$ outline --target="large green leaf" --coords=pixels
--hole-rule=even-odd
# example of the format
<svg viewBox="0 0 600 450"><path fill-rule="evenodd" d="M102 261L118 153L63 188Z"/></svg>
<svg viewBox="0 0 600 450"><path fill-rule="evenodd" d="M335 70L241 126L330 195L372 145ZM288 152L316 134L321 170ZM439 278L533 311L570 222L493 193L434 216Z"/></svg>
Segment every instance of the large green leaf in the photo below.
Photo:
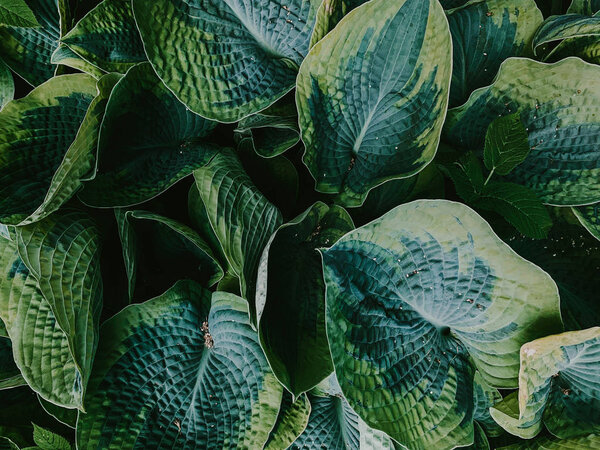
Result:
<svg viewBox="0 0 600 450"><path fill-rule="evenodd" d="M206 120L186 109L155 75L149 63L141 63L131 68L115 86L108 102L104 119L101 127L98 145L98 171L94 179L84 184L84 188L79 194L79 198L86 204L98 207L127 206L143 202L156 196L197 168L206 164L219 148L205 141L217 123Z"/></svg>
<svg viewBox="0 0 600 450"><path fill-rule="evenodd" d="M451 70L451 40L444 12L436 0L406 0L400 1L374 0L356 8L343 18L337 27L311 49L300 70L296 94L301 132L306 149L303 159L316 181L316 191L339 194L339 201L346 206L360 206L372 188L390 179L408 177L422 170L435 155L446 110Z"/></svg>
<svg viewBox="0 0 600 450"><path fill-rule="evenodd" d="M219 292L213 294L211 307L211 293L191 281L178 283L163 295L138 305L131 305L103 324L100 343L87 398L88 413L79 415L77 430L77 448L225 448L233 445L240 448L262 448L276 420L283 390L272 373L260 347L256 333L250 326L247 303L235 295Z"/></svg>
<svg viewBox="0 0 600 450"><path fill-rule="evenodd" d="M266 450L273 450L288 449L295 440L300 436L307 426L311 409L310 403L306 394L300 395L295 401L290 393L284 391L281 405L276 423L270 434L269 439L265 447Z"/></svg>
<svg viewBox="0 0 600 450"><path fill-rule="evenodd" d="M147 60L145 54L139 33L136 27L130 0L104 0L77 23L74 28L61 39L69 48L86 60L105 71L126 72L133 64Z"/></svg>
<svg viewBox="0 0 600 450"><path fill-rule="evenodd" d="M596 203L589 205L577 207L572 209L575 215L583 226L589 231L591 235L600 241L600 203Z"/></svg>
<svg viewBox="0 0 600 450"><path fill-rule="evenodd" d="M36 27L40 26L35 16L25 1L26 0L0 0L0 25L6 25L18 27Z"/></svg>
<svg viewBox="0 0 600 450"><path fill-rule="evenodd" d="M281 226L271 237L263 253L257 279L256 306L261 344L275 374L284 387L296 397L302 393L311 389L331 374L333 369L325 327L325 288L322 274L321 259L317 249L333 245L343 235L354 228L352 220L346 211L338 206L329 207L319 201L292 221Z"/></svg>
<svg viewBox="0 0 600 450"><path fill-rule="evenodd" d="M596 12L600 11L600 0L572 0L571 4L567 11L568 13L581 14L591 15L596 13Z"/></svg>
<svg viewBox="0 0 600 450"><path fill-rule="evenodd" d="M569 58L554 64L545 64L522 58L510 58L503 63L493 84L475 91L464 105L449 110L444 135L455 147L473 150L482 148L487 127L495 118L519 111L527 132L531 150L526 160L510 173L511 179L534 190L545 203L559 205L577 205L591 203L600 199L600 113L597 108L600 103L600 67L586 63L577 58Z"/></svg>
<svg viewBox="0 0 600 450"><path fill-rule="evenodd" d="M519 375L518 409L513 406L506 408L501 404L491 410L493 418L504 428L511 433L524 438L532 438L542 429L542 421L552 434L561 438L569 438L592 432L596 433L600 432L600 327L578 331L574 331L542 338L526 344L521 349L521 369Z"/></svg>
<svg viewBox="0 0 600 450"><path fill-rule="evenodd" d="M256 310L254 301L258 268L261 255L270 237L283 221L280 211L267 200L255 186L245 172L238 158L232 150L224 150L216 155L208 165L194 172L195 182L205 207L210 224L220 244L229 266L240 281L240 289L242 296L248 300L253 322Z"/></svg>
<svg viewBox="0 0 600 450"><path fill-rule="evenodd" d="M594 434L590 434L565 440L554 437L540 437L520 443L502 447L498 450L567 450L590 449L600 449L600 435Z"/></svg>
<svg viewBox="0 0 600 450"><path fill-rule="evenodd" d="M473 443L473 380L475 367L492 387L516 387L519 367L518 351L523 343L561 329L558 291L552 279L542 270L518 256L496 236L485 221L465 205L448 201L420 200L397 207L381 218L347 234L323 254L327 309L327 332L337 377L349 403L369 425L384 431L400 443L411 448L449 448Z"/></svg>
<svg viewBox="0 0 600 450"><path fill-rule="evenodd" d="M0 110L10 101L14 98L14 82L13 77L9 69L0 57Z"/></svg>
<svg viewBox="0 0 600 450"><path fill-rule="evenodd" d="M21 386L26 384L26 383L13 359L12 347L10 339L7 337L0 337L0 390Z"/></svg>
<svg viewBox="0 0 600 450"><path fill-rule="evenodd" d="M9 67L29 83L33 85L38 85L51 78L54 74L55 68L51 62L52 53L58 47L60 35L59 14L57 0L27 0L28 5L33 11L40 26L34 28L18 26L0 26L0 54Z"/></svg>
<svg viewBox="0 0 600 450"><path fill-rule="evenodd" d="M517 113L501 117L491 123L486 132L484 150L484 162L487 169L501 175L506 175L525 160L530 151L527 132L520 119L520 115Z"/></svg>
<svg viewBox="0 0 600 450"><path fill-rule="evenodd" d="M94 108L86 113L96 94L96 81L89 75L75 74L56 77L33 90L30 94L7 105L0 113L0 157L4 163L0 167L0 221L9 224L24 224L38 220L55 210L64 202L69 199L80 185L80 178L92 168L94 153L94 137L97 132L97 124L102 111L102 102L108 94L103 88Z"/></svg>
<svg viewBox="0 0 600 450"><path fill-rule="evenodd" d="M98 78L105 74L105 72L83 59L64 44L61 43L51 56L51 63L58 65L62 65L63 67L70 67Z"/></svg>
<svg viewBox="0 0 600 450"><path fill-rule="evenodd" d="M343 17L353 9L365 3L368 0L323 0L317 12L317 16L315 25L311 39L311 47L313 46L332 30L333 30Z"/></svg>
<svg viewBox="0 0 600 450"><path fill-rule="evenodd" d="M225 122L233 122L266 108L294 87L297 71L308 49L319 0L195 0L188 2L177 0L133 0L135 17L148 58L162 80L191 110L205 117Z"/></svg>
<svg viewBox="0 0 600 450"><path fill-rule="evenodd" d="M534 0L471 0L466 4L447 13L453 42L453 68L450 98L450 106L456 106L462 104L473 90L490 84L504 60L512 56L528 56L532 54L531 42L534 34L543 21L543 17Z"/></svg>
<svg viewBox="0 0 600 450"><path fill-rule="evenodd" d="M473 418L490 436L497 436L502 433L502 429L491 417L489 409L502 400L502 396L498 390L492 387L482 378L480 373L476 371L473 382L473 401L474 405Z"/></svg>
<svg viewBox="0 0 600 450"><path fill-rule="evenodd" d="M196 232L187 226L169 218L145 211L114 211L119 225L119 232L123 248L123 255L128 276L130 301L153 297L163 292L179 279L193 279L208 287L214 285L223 277L223 271L214 257L210 248Z"/></svg>
<svg viewBox="0 0 600 450"><path fill-rule="evenodd" d="M596 64L600 63L600 16L589 17L585 15L570 15L553 16L547 19L537 32L534 39L534 52L543 55L543 61L556 61L569 56L577 56L589 62ZM550 43L559 43L555 46L549 46ZM543 51L550 47L552 51Z"/></svg>

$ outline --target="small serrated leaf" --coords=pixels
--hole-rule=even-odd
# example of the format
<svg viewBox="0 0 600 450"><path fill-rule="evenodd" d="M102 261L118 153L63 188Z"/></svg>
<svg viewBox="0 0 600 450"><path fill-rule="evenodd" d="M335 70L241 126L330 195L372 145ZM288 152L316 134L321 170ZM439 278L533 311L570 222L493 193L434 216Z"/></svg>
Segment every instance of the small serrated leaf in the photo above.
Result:
<svg viewBox="0 0 600 450"><path fill-rule="evenodd" d="M501 175L505 175L509 173L518 165L525 160L530 151L527 132L521 121L519 112L507 116L501 117L492 122L488 128L485 138L484 157L484 162L487 169L492 170Z"/></svg>
<svg viewBox="0 0 600 450"><path fill-rule="evenodd" d="M24 0L0 0L0 25L5 25L31 28L40 26L34 14Z"/></svg>
<svg viewBox="0 0 600 450"><path fill-rule="evenodd" d="M71 450L71 446L67 440L63 437L43 428L39 426L34 423L33 425L34 429L33 436L34 441L39 448L43 450Z"/></svg>

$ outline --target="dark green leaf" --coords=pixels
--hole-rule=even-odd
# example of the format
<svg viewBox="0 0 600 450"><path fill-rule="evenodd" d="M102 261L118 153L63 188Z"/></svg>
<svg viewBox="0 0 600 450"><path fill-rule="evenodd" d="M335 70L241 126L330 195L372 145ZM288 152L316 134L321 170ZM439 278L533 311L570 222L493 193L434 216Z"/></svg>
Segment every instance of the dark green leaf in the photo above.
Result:
<svg viewBox="0 0 600 450"><path fill-rule="evenodd" d="M510 115L501 117L493 121L488 127L485 138L484 155L484 162L487 169L501 175L506 175L512 171L515 167L523 162L530 152L527 133L521 121L519 112Z"/></svg>

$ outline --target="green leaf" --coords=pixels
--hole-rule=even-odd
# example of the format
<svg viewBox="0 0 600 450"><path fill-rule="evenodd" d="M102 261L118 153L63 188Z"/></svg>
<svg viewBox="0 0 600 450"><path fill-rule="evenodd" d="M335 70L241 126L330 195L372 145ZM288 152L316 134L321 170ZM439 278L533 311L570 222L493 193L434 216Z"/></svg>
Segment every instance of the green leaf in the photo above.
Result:
<svg viewBox="0 0 600 450"><path fill-rule="evenodd" d="M102 105L109 91L100 88L101 94L92 102L97 92L95 79L88 75L76 74L56 77L33 90L26 97L10 102L0 113L0 156L4 163L0 167L0 221L7 224L27 224L41 219L57 209L74 194L80 185L80 179L92 169L94 157L94 139L103 109ZM88 108L93 102L94 107L88 113ZM105 80L110 85L111 76Z"/></svg>
<svg viewBox="0 0 600 450"><path fill-rule="evenodd" d="M197 0L184 4L176 0L133 0L133 6L136 22L141 34L147 56L159 76L174 94L193 111L205 117L224 122L234 122L268 107L294 87L298 68L308 49L319 0L224 0Z"/></svg>
<svg viewBox="0 0 600 450"><path fill-rule="evenodd" d="M342 18L352 10L366 2L368 0L323 0L317 12L317 16L314 30L311 39L311 48L327 34L334 29L336 25L340 22Z"/></svg>
<svg viewBox="0 0 600 450"><path fill-rule="evenodd" d="M295 219L279 227L271 237L265 248L258 271L256 303L260 339L267 358L277 378L294 397L311 389L332 373L333 369L325 327L325 287L322 275L321 259L317 249L331 246L343 235L354 228L352 220L346 211L338 206L329 207L323 203L317 202Z"/></svg>
<svg viewBox="0 0 600 450"><path fill-rule="evenodd" d="M473 90L490 84L504 59L514 56L528 56L532 55L531 44L534 34L543 21L543 17L534 0L471 0L461 7L448 12L448 19L453 42L453 69L450 93L450 106L457 106L465 102Z"/></svg>
<svg viewBox="0 0 600 450"><path fill-rule="evenodd" d="M26 385L26 382L22 376L20 371L14 361L13 357L11 341L8 337L0 337L0 390Z"/></svg>
<svg viewBox="0 0 600 450"><path fill-rule="evenodd" d="M440 3L444 9L449 10L462 6L470 1L468 0L440 0Z"/></svg>
<svg viewBox="0 0 600 450"><path fill-rule="evenodd" d="M556 61L569 56L577 56L591 63L600 63L600 16L591 17L578 15L550 16L537 32L534 41L534 52L545 61ZM555 43L559 45L549 45Z"/></svg>
<svg viewBox="0 0 600 450"><path fill-rule="evenodd" d="M129 284L129 297L130 301L153 297L163 292L180 279L189 279L197 281L207 287L214 285L223 277L223 271L214 257L208 245L194 230L174 220L152 213L138 210L125 212L116 209L115 214L117 219Z"/></svg>
<svg viewBox="0 0 600 450"><path fill-rule="evenodd" d="M294 401L292 395L285 391L284 392L276 424L271 432L265 448L267 450L271 450L288 449L293 443L304 431L308 423L311 407L306 394L302 394Z"/></svg>
<svg viewBox="0 0 600 450"><path fill-rule="evenodd" d="M484 151L484 162L487 169L501 175L506 175L525 160L530 151L527 132L521 121L519 112L510 115L501 117L493 121L489 126L486 133Z"/></svg>
<svg viewBox="0 0 600 450"><path fill-rule="evenodd" d="M52 53L58 47L60 35L60 21L57 0L28 0L28 5L34 13L39 26L34 28L19 26L0 26L0 53L5 62L12 70L29 83L36 86L48 80L54 75L55 67L51 62ZM16 3L16 0L0 0L6 2Z"/></svg>
<svg viewBox="0 0 600 450"><path fill-rule="evenodd" d="M13 77L9 69L0 57L0 110L10 101L14 98L14 90L15 90Z"/></svg>
<svg viewBox="0 0 600 450"><path fill-rule="evenodd" d="M84 189L77 195L85 204L97 207L129 206L146 201L158 195L195 169L204 165L213 157L218 147L207 142L207 137L217 124L204 119L187 110L163 84L156 76L148 63L141 63L131 68L115 86L108 102L98 141L98 171L94 179L84 184Z"/></svg>
<svg viewBox="0 0 600 450"><path fill-rule="evenodd" d="M472 449L475 450L490 450L490 445L487 437L483 429L479 423L475 421L474 426L474 441L472 445L466 448L470 450Z"/></svg>
<svg viewBox="0 0 600 450"><path fill-rule="evenodd" d="M595 449L600 448L600 435L592 434L566 439L560 439L552 436L550 437L545 436L536 438L528 441L499 448L499 450L565 450L588 449Z"/></svg>
<svg viewBox="0 0 600 450"><path fill-rule="evenodd" d="M489 409L502 400L502 396L498 390L490 386L481 376L480 372L475 372L473 383L473 401L474 405L473 418L490 436L497 436L501 434L503 430L491 417ZM478 434L476 429L476 435Z"/></svg>
<svg viewBox="0 0 600 450"><path fill-rule="evenodd" d="M233 443L241 448L263 448L276 421L283 390L272 374L249 321L247 302L231 294L216 292L211 299L211 293L191 281L181 281L161 296L143 303L129 306L103 324L100 343L87 398L88 413L80 415L77 428L77 448L155 448L162 447L185 448L225 448Z"/></svg>
<svg viewBox="0 0 600 450"><path fill-rule="evenodd" d="M509 414L499 404L497 412L495 407L491 409L492 417L504 428L512 434L525 438L530 438L536 435L544 424L553 435L564 439L578 436L587 433L600 431L600 365L599 360L600 350L600 327L593 328L545 337L526 344L521 349L521 370L519 376L518 409L514 405L513 399Z"/></svg>
<svg viewBox="0 0 600 450"><path fill-rule="evenodd" d="M594 14L600 10L600 0L572 0L571 4L568 9L566 13L573 14L581 14L590 15Z"/></svg>
<svg viewBox="0 0 600 450"><path fill-rule="evenodd" d="M446 111L451 70L451 40L444 12L436 0L404 0L400 1L374 0L356 8L343 18L337 27L313 47L302 65L298 78L296 97L302 138L306 148L303 159L316 181L316 191L339 195L338 201L345 206L360 206L372 188L390 179L408 177L422 170L434 157Z"/></svg>
<svg viewBox="0 0 600 450"><path fill-rule="evenodd" d="M47 414L51 416L59 422L63 424L72 429L75 429L78 413L78 409L69 409L58 406L44 399L38 395L38 399L43 409Z"/></svg>
<svg viewBox="0 0 600 450"><path fill-rule="evenodd" d="M519 368L518 351L522 344L561 329L558 291L550 276L534 265L521 258L497 237L485 221L465 205L443 200L419 200L397 207L381 218L347 234L323 254L327 309L327 333L337 378L349 403L367 424L385 432L400 443L410 448L452 448L473 443L473 380L475 369L479 370L483 379L493 387L516 387Z"/></svg>
<svg viewBox="0 0 600 450"><path fill-rule="evenodd" d="M70 67L91 75L98 79L106 73L99 69L79 56L64 44L61 43L54 51L52 54L51 59L52 64Z"/></svg>
<svg viewBox="0 0 600 450"><path fill-rule="evenodd" d="M0 0L0 25L5 25L19 27L38 27L40 26L34 14L24 0Z"/></svg>
<svg viewBox="0 0 600 450"><path fill-rule="evenodd" d="M583 227L585 227L594 238L600 240L600 206L599 202L594 204L572 208L573 212Z"/></svg>
<svg viewBox="0 0 600 450"><path fill-rule="evenodd" d="M40 449L45 450L71 450L71 446L67 440L63 437L43 428L39 426L34 423L33 425L34 429L33 438L36 444Z"/></svg>
<svg viewBox="0 0 600 450"><path fill-rule="evenodd" d="M87 61L105 71L125 73L129 68L139 62L144 62L146 58L140 36L136 27L130 0L104 0L83 17L61 40L73 51Z"/></svg>
<svg viewBox="0 0 600 450"><path fill-rule="evenodd" d="M459 196L468 203L472 203L480 197L483 190L484 180L483 173L480 160L471 152L460 157L458 161L452 163L444 166L440 166L441 170L450 177L455 186L456 191Z"/></svg>
<svg viewBox="0 0 600 450"><path fill-rule="evenodd" d="M243 297L247 299L250 305L251 316L254 323L256 311L254 302L258 269L261 255L270 237L283 221L280 211L267 200L255 186L245 172L238 158L232 150L224 150L216 155L208 165L194 172L196 185L205 207L210 224L220 244L229 266L240 281L240 291Z"/></svg>
<svg viewBox="0 0 600 450"><path fill-rule="evenodd" d="M543 202L548 204L570 206L590 203L600 200L600 134L600 117L596 112L596 106L600 101L600 67L586 63L577 58L569 58L554 64L545 64L522 58L510 58L503 63L493 85L475 91L464 105L449 110L444 134L451 145L471 150L482 149L487 128L495 119L519 110L527 132L531 151L523 163L516 167L510 174L510 180L533 189Z"/></svg>

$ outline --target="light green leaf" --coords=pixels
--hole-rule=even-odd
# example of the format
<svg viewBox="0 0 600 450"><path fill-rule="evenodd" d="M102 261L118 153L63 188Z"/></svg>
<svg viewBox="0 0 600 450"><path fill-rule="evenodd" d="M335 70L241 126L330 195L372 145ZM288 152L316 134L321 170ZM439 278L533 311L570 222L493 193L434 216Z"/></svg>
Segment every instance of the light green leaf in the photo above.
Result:
<svg viewBox="0 0 600 450"><path fill-rule="evenodd" d="M79 56L64 44L61 43L52 54L51 59L52 64L70 67L91 75L98 79L106 73L99 69Z"/></svg>
<svg viewBox="0 0 600 450"><path fill-rule="evenodd" d="M311 40L311 47L312 47L334 28L347 13L366 2L368 0L323 0L317 12L317 16L315 25Z"/></svg>
<svg viewBox="0 0 600 450"><path fill-rule="evenodd" d="M57 0L28 0L28 5L34 13L40 27L33 28L18 26L0 26L0 53L6 64L27 82L36 86L50 79L54 74L55 67L51 64L51 55L58 46L60 34L60 21ZM8 1L15 2L15 0L0 0L3 2Z"/></svg>
<svg viewBox="0 0 600 450"><path fill-rule="evenodd" d="M255 302L256 279L261 255L270 237L283 221L280 211L267 200L255 186L245 172L238 158L232 150L224 150L215 156L208 165L194 172L195 181L201 198L205 206L210 224L220 244L229 266L240 281L240 293L249 301L252 320L254 321L256 313Z"/></svg>
<svg viewBox="0 0 600 450"><path fill-rule="evenodd" d="M146 59L141 39L134 20L131 2L127 0L103 0L100 4L83 17L61 40L73 51L85 60L106 71L124 73L133 65Z"/></svg>
<svg viewBox="0 0 600 450"><path fill-rule="evenodd" d="M473 398L474 406L473 419L491 436L497 436L501 434L503 430L491 417L489 409L497 403L501 401L502 397L498 390L490 386L481 376L480 372L475 372L473 383ZM477 429L475 434L477 435Z"/></svg>
<svg viewBox="0 0 600 450"><path fill-rule="evenodd" d="M34 423L33 426L34 427L33 438L37 446L42 450L71 450L71 446L67 440L63 437L39 426Z"/></svg>
<svg viewBox="0 0 600 450"><path fill-rule="evenodd" d="M577 58L569 58L554 64L545 64L522 58L510 58L503 63L493 85L475 91L464 105L449 110L445 128L445 135L451 145L470 150L482 149L487 128L492 120L519 110L527 132L531 150L526 160L511 172L510 180L533 189L546 204L571 206L600 201L600 115L597 108L600 103L600 67L586 63Z"/></svg>
<svg viewBox="0 0 600 450"><path fill-rule="evenodd" d="M561 439L554 437L538 437L532 440L499 448L499 450L567 450L590 449L596 449L600 448L600 435L592 434L566 439Z"/></svg>
<svg viewBox="0 0 600 450"><path fill-rule="evenodd" d="M153 198L187 175L191 174L193 170L206 164L219 148L215 145L208 143L206 138L217 124L204 119L186 109L155 75L149 63L141 63L131 68L115 86L108 102L98 141L98 171L94 179L86 183L78 196L86 204L97 207L131 206Z"/></svg>
<svg viewBox="0 0 600 450"><path fill-rule="evenodd" d="M316 191L339 195L338 201L345 206L360 206L372 188L390 179L408 177L420 171L432 160L437 148L447 105L451 68L451 39L444 13L436 0L404 0L400 1L374 0L356 8L343 18L337 27L313 47L302 65L298 78L296 97L302 138L306 148L303 159L316 181Z"/></svg>
<svg viewBox="0 0 600 450"><path fill-rule="evenodd" d="M194 0L189 3L182 3L177 0L133 0L135 18L141 34L147 56L159 76L174 94L193 111L205 117L224 122L234 122L268 107L294 87L298 68L309 48L309 42L320 0Z"/></svg>
<svg viewBox="0 0 600 450"><path fill-rule="evenodd" d="M13 77L9 69L0 57L0 110L10 101L14 98L14 82Z"/></svg>
<svg viewBox="0 0 600 450"><path fill-rule="evenodd" d="M329 207L323 203L317 202L295 219L281 226L271 237L265 248L258 271L256 304L261 344L277 378L294 397L311 389L332 373L333 369L325 327L325 287L322 275L321 259L317 249L331 246L343 235L354 228L352 220L346 211L338 206Z"/></svg>
<svg viewBox="0 0 600 450"><path fill-rule="evenodd" d="M233 444L241 448L262 448L276 421L283 390L272 374L249 321L247 302L231 294L216 292L210 301L210 292L189 280L178 283L163 295L141 304L131 305L104 323L101 331L102 335L87 398L88 413L79 415L77 430L77 448L157 448L162 447L185 448L225 448Z"/></svg>
<svg viewBox="0 0 600 450"><path fill-rule="evenodd" d="M306 394L302 394L294 401L292 395L285 391L284 392L276 424L271 432L265 448L267 450L273 450L288 449L293 443L302 433L305 429L308 423L311 407Z"/></svg>
<svg viewBox="0 0 600 450"><path fill-rule="evenodd" d="M591 63L600 64L600 16L590 17L586 16L569 14L549 17L539 29L534 37L534 50L538 56L543 56L543 61L556 61L569 56L577 56ZM557 43L558 45L550 47L550 43Z"/></svg>
<svg viewBox="0 0 600 450"><path fill-rule="evenodd" d="M117 219L129 284L129 297L130 301L152 297L163 292L180 279L189 279L197 281L206 287L216 284L223 276L223 271L214 257L209 247L197 233L187 226L174 220L149 212L136 210L124 212L117 209L115 213Z"/></svg>
<svg viewBox="0 0 600 450"><path fill-rule="evenodd" d="M22 376L19 369L14 362L11 342L9 338L0 336L0 390L22 386L26 384L26 382Z"/></svg>
<svg viewBox="0 0 600 450"><path fill-rule="evenodd" d="M531 42L534 34L543 21L543 17L534 0L471 0L463 6L448 12L448 19L453 42L453 69L450 93L450 106L457 106L465 102L473 90L490 84L504 60L512 56L532 56Z"/></svg>
<svg viewBox="0 0 600 450"><path fill-rule="evenodd" d="M600 240L600 203L596 203L594 204L572 208L573 212L579 221L589 232L596 239Z"/></svg>
<svg viewBox="0 0 600 450"><path fill-rule="evenodd" d="M515 408L513 398L509 414L499 405L491 410L493 418L504 428L512 434L529 439L536 435L544 424L553 435L564 439L578 436L587 433L600 431L600 327L595 327L584 330L568 332L539 339L528 343L521 348L521 368L519 376L518 408Z"/></svg>
<svg viewBox="0 0 600 450"><path fill-rule="evenodd" d="M75 74L56 77L35 89L25 97L11 102L0 113L0 156L4 163L0 167L0 221L6 224L27 224L45 217L70 198L80 185L80 179L91 170L94 158L94 139L108 90L101 88L93 109L87 110L97 92L95 79L88 75ZM106 81L110 85L110 77Z"/></svg>
<svg viewBox="0 0 600 450"><path fill-rule="evenodd" d="M6 25L18 27L39 27L40 25L29 7L24 0L0 0L0 25Z"/></svg>
<svg viewBox="0 0 600 450"><path fill-rule="evenodd" d="M571 4L566 13L573 14L581 14L590 15L594 14L600 10L600 0L572 0Z"/></svg>
<svg viewBox="0 0 600 450"><path fill-rule="evenodd" d="M485 221L465 205L443 200L419 200L397 207L381 218L345 235L330 249L323 251L323 258L327 305L327 332L337 378L350 405L370 426L384 431L397 441L410 448L452 448L473 443L473 377L476 368L490 386L507 388L516 386L519 367L518 351L522 344L561 329L558 291L550 276L534 265L521 258L497 237Z"/></svg>
<svg viewBox="0 0 600 450"><path fill-rule="evenodd" d="M487 169L501 175L506 175L525 160L530 151L527 132L521 121L519 113L501 117L493 121L489 126L486 133L484 151L484 162Z"/></svg>

